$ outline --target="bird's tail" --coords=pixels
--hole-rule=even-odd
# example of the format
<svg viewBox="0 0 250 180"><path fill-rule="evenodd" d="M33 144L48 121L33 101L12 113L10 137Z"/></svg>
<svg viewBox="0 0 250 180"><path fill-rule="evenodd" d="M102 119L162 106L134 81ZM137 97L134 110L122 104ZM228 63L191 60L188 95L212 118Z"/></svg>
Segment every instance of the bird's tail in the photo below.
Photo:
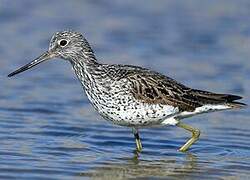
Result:
<svg viewBox="0 0 250 180"><path fill-rule="evenodd" d="M235 101L234 102L228 103L226 103L228 106L234 109L244 108L248 105L247 104Z"/></svg>
<svg viewBox="0 0 250 180"><path fill-rule="evenodd" d="M231 108L243 108L247 106L246 104L236 101L242 99L242 97L240 96L228 94L219 94L205 91L197 90L193 89L195 90L192 90L192 94L196 96L199 100L199 101L204 103L205 104L223 104Z"/></svg>

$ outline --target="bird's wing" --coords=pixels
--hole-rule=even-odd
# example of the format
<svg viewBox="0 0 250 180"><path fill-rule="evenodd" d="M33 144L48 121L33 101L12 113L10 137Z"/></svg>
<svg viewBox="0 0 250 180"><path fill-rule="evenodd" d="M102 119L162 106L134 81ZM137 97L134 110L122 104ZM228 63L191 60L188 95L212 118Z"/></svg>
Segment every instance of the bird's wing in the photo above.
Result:
<svg viewBox="0 0 250 180"><path fill-rule="evenodd" d="M179 107L179 111L194 111L196 107L202 106L198 101L194 98L192 94L188 93L192 90L191 89L181 84L170 78L155 72L147 71L139 71L139 73L131 74L127 75L127 79L131 82L132 86L131 91L134 97L139 100L146 103L153 104L157 104L170 105L175 107Z"/></svg>
<svg viewBox="0 0 250 180"><path fill-rule="evenodd" d="M243 103L233 102L239 99L242 97L228 94L219 94L200 90L192 89L178 82L173 79L159 73L143 68L135 66L128 66L116 65L120 68L110 68L109 71L111 76L120 79L126 78L130 82L131 86L131 92L136 99L142 102L153 104L172 105L170 106L179 107L179 111L194 111L198 107L208 104L218 104L231 103L235 104L244 105Z"/></svg>

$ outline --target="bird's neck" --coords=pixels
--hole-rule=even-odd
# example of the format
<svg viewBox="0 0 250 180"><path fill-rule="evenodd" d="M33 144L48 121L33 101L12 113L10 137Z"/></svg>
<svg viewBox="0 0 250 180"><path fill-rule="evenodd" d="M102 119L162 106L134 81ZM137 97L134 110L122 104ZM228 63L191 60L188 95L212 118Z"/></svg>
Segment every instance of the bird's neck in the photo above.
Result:
<svg viewBox="0 0 250 180"><path fill-rule="evenodd" d="M72 61L71 62L72 65L76 75L86 91L93 89L95 85L96 79L101 69L101 64L97 62L96 57L95 59L94 55L89 56L85 54L83 55L85 56L78 56L77 61L76 59Z"/></svg>
<svg viewBox="0 0 250 180"><path fill-rule="evenodd" d="M79 46L77 51L73 54L71 54L71 59L70 61L77 76L82 85L87 92L97 88L97 83L101 73L102 73L102 64L98 63L95 56L93 51L86 39L83 39L82 42L81 46Z"/></svg>

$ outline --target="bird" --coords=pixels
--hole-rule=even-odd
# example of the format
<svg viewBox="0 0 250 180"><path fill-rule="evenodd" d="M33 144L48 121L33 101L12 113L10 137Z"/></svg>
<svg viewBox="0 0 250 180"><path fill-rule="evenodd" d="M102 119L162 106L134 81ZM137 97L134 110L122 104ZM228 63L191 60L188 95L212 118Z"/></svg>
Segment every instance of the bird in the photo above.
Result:
<svg viewBox="0 0 250 180"><path fill-rule="evenodd" d="M215 93L208 91L200 90L191 88L169 77L155 71L145 68L131 65L115 64L107 64L98 62L94 52L86 39L81 33L68 30L57 32L53 35L50 41L48 50L32 61L9 74L8 77L13 76L29 69L41 63L52 59L59 58L70 62L76 75L82 86L90 102L98 113L105 119L114 124L131 128L135 139L135 148L137 152L142 152L142 145L139 133L140 129L148 127L172 125L183 129L191 133L191 138L187 140L185 144L180 147L178 151L185 152L200 138L200 130L183 122L183 119L199 114L223 110L244 108L247 104L237 101L243 97L236 95Z"/></svg>

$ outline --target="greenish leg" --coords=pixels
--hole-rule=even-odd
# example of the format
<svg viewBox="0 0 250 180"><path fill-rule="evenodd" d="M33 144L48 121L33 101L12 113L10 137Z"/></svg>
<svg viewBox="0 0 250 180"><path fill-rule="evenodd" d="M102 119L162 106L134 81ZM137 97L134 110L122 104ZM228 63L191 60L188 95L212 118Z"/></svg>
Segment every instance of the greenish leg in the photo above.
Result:
<svg viewBox="0 0 250 180"><path fill-rule="evenodd" d="M188 151L187 150L188 148L199 139L200 134L200 130L192 127L186 124L180 122L176 125L179 127L191 132L192 133L192 137L178 150L182 152Z"/></svg>
<svg viewBox="0 0 250 180"><path fill-rule="evenodd" d="M142 145L140 139L138 130L136 128L132 128L132 131L134 135L136 144L136 148L138 152L141 152L142 150Z"/></svg>

